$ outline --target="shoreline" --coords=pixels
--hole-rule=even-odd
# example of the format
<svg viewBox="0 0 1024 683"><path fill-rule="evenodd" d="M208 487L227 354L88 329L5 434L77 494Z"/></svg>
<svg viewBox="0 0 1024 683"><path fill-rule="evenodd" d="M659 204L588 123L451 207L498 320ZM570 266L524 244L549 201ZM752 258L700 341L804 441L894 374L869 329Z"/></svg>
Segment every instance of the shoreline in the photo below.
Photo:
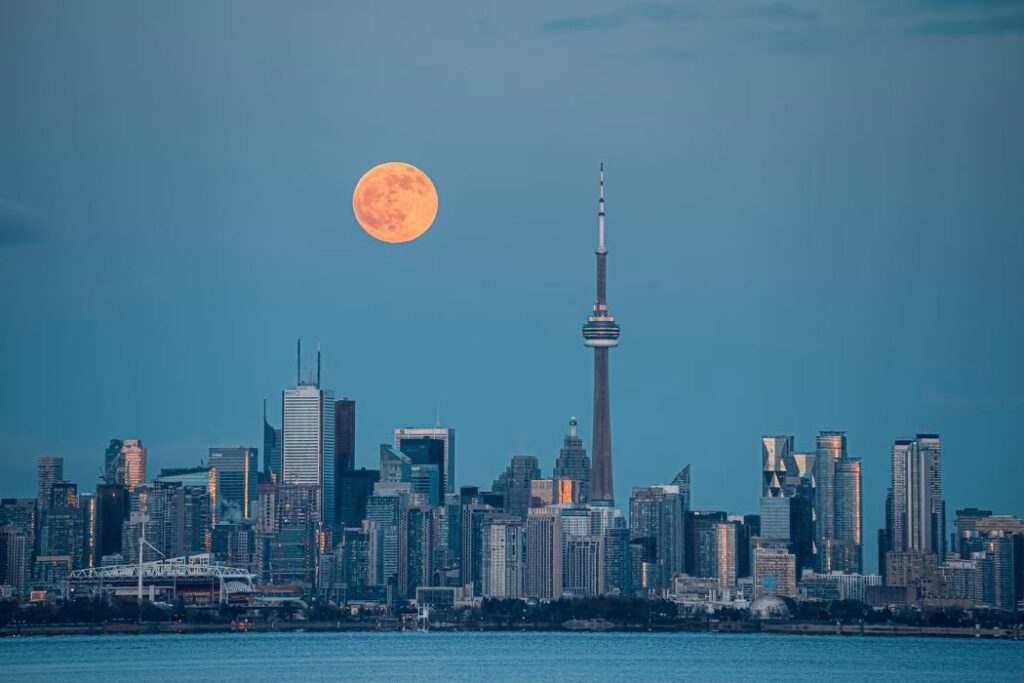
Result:
<svg viewBox="0 0 1024 683"><path fill-rule="evenodd" d="M693 624L663 625L650 627L615 625L605 628L567 628L560 625L530 625L523 627L490 625L474 628L459 626L433 626L430 631L443 633L516 632L612 633L699 633L722 634L815 635L885 637L970 638L992 640L1021 641L1024 637L1024 632L1003 628L944 627L854 624L841 625L817 623L765 623L758 625L727 622L700 628ZM235 633L241 636L251 633L319 633L334 632L385 633L416 632L402 629L397 625L379 625L363 623L327 622L286 622L274 624L250 624L244 630L233 624L170 624L157 622L138 624L113 622L101 624L28 625L0 628L0 638L31 637L50 637L74 635L153 635Z"/></svg>

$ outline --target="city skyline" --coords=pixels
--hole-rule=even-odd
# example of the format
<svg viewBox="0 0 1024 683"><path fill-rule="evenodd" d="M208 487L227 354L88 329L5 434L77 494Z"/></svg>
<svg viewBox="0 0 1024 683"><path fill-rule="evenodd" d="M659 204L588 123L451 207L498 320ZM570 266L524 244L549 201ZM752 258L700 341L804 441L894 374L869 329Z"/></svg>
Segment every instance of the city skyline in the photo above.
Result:
<svg viewBox="0 0 1024 683"><path fill-rule="evenodd" d="M762 434L792 434L800 449L811 449L819 430L844 430L862 466L865 565L873 567L894 438L932 431L943 434L948 509L980 505L1019 515L1023 504L1007 482L1024 479L1024 464L1006 449L1024 415L1020 261L1020 80L999 65L1020 62L1019 28L993 29L1007 8L925 2L902 15L852 12L840 3L796 3L790 16L718 8L696 18L623 13L612 3L582 9L476 9L440 22L422 7L394 17L385 8L323 9L303 16L257 7L244 27L229 12L211 10L201 23L172 8L155 23L130 7L69 8L53 15L33 6L4 6L0 75L12 96L0 110L0 283L6 334L0 340L0 454L11 495L32 496L37 456L63 456L66 477L84 484L96 476L96 458L114 434L143 440L149 472L197 464L211 446L261 445L258 417L264 396L277 417L280 391L293 381L291 347L296 337L324 343L325 384L361 405L354 465L371 467L396 426L435 424L436 409L459 434L458 482L489 483L514 454L533 454L547 472L574 414L590 454L593 359L580 353L576 320L592 299L593 166L607 161L614 244L614 309L629 336L614 358L615 486L620 494L667 479L685 464L693 464L693 507L757 513L757 442ZM369 239L350 216L349 192L367 167L401 157L427 170L441 195L438 219L423 239L394 249ZM434 56L410 70L406 54L383 54L373 75L351 67L380 34L356 27L386 27L413 53ZM681 456L662 448L665 431L687 444ZM57 403L39 411L43 391L55 388ZM267 66L267 43L281 61Z"/></svg>

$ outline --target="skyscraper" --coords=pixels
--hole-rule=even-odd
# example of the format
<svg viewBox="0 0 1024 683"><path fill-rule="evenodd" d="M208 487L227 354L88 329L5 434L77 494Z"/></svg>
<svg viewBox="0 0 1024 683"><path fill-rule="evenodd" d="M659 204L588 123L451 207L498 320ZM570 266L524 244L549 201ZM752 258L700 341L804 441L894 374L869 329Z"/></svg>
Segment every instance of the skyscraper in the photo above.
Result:
<svg viewBox="0 0 1024 683"><path fill-rule="evenodd" d="M119 483L124 483L130 491L136 487L144 484L146 480L147 450L143 446L141 441L136 439L125 439L122 444L120 458L124 468L124 481Z"/></svg>
<svg viewBox="0 0 1024 683"><path fill-rule="evenodd" d="M504 495L504 511L521 519L525 519L531 504L531 486L533 481L540 479L541 475L537 457L528 455L515 455L512 459L508 467L494 482L492 486L492 491Z"/></svg>
<svg viewBox="0 0 1024 683"><path fill-rule="evenodd" d="M39 457L37 464L37 504L40 512L46 511L50 504L50 490L53 485L63 480L63 457L47 457Z"/></svg>
<svg viewBox="0 0 1024 683"><path fill-rule="evenodd" d="M629 517L631 540L646 538L652 539L657 563L660 569L659 575L666 585L673 575L684 573L685 561L684 525L685 517L682 497L678 486L660 485L648 487L634 487L630 500Z"/></svg>
<svg viewBox="0 0 1024 683"><path fill-rule="evenodd" d="M333 392L321 389L318 385L299 383L296 387L283 391L283 425L281 479L284 484L318 487L317 509L325 529L332 528L334 521L334 488L335 484L334 425L335 410Z"/></svg>
<svg viewBox="0 0 1024 683"><path fill-rule="evenodd" d="M120 439L111 439L109 444L105 451L103 472L101 476L104 483L113 484L123 481L123 463L121 460L121 449L124 442Z"/></svg>
<svg viewBox="0 0 1024 683"><path fill-rule="evenodd" d="M596 299L592 312L583 327L584 345L594 349L594 396L592 448L593 452L593 468L589 500L594 503L612 506L614 502L609 382L608 350L618 345L620 329L614 318L609 312L606 300L606 265L604 187L603 163L601 164L598 224Z"/></svg>
<svg viewBox="0 0 1024 683"><path fill-rule="evenodd" d="M263 409L263 441L264 455L263 472L267 479L274 479L280 482L281 469L282 430L274 427L267 420L266 400L264 398Z"/></svg>
<svg viewBox="0 0 1024 683"><path fill-rule="evenodd" d="M847 459L836 463L834 484L835 510L834 536L831 549L830 570L858 574L862 573L862 548L861 461L857 459Z"/></svg>
<svg viewBox="0 0 1024 683"><path fill-rule="evenodd" d="M788 542L788 546L797 559L798 570L812 566L814 551L814 518L813 509L815 494L813 471L816 465L816 455L794 451L794 438L790 435L774 436L764 435L761 440L761 471L762 497L760 503L760 537Z"/></svg>
<svg viewBox="0 0 1024 683"><path fill-rule="evenodd" d="M530 509L526 525L526 571L524 592L526 597L539 600L548 600L560 598L563 592L562 573L562 535L559 509L552 507Z"/></svg>
<svg viewBox="0 0 1024 683"><path fill-rule="evenodd" d="M122 523L128 518L130 512L128 488L122 484L99 484L96 490L96 520L97 530L95 544L95 564L100 565L104 556L121 552Z"/></svg>
<svg viewBox="0 0 1024 683"><path fill-rule="evenodd" d="M892 451L892 484L886 502L886 527L879 553L886 585L915 588L919 598L933 591L937 562L945 551L945 523L944 514L945 504L941 497L941 445L937 434L918 434L914 439L906 438L896 439Z"/></svg>
<svg viewBox="0 0 1024 683"><path fill-rule="evenodd" d="M354 400L345 398L335 401L335 444L336 472L354 469L355 464L355 425L356 405Z"/></svg>
<svg viewBox="0 0 1024 683"><path fill-rule="evenodd" d="M582 439L577 436L577 418L571 417L569 424L569 431L565 438L553 471L553 479L573 480L579 482L580 492L580 500L586 503L589 499L591 476L591 463L583 444Z"/></svg>
<svg viewBox="0 0 1024 683"><path fill-rule="evenodd" d="M679 471L670 484L679 487L680 494L682 498L683 506L684 511L689 511L691 502L691 465L688 464Z"/></svg>
<svg viewBox="0 0 1024 683"><path fill-rule="evenodd" d="M937 484L933 480L936 471L941 472L940 465L933 461L938 460L941 451L937 435L920 435L917 439L902 438L895 441L892 451L892 471L891 528L887 533L889 550L900 552L916 551L937 554L944 546L944 542L939 542L933 527L936 523L936 510L944 507L944 502L934 500L936 487L941 493L941 473ZM921 436L928 437L924 442Z"/></svg>
<svg viewBox="0 0 1024 683"><path fill-rule="evenodd" d="M698 576L717 579L720 588L732 588L736 583L738 567L736 524L729 521L724 522L711 522L700 525L698 530L699 556Z"/></svg>
<svg viewBox="0 0 1024 683"><path fill-rule="evenodd" d="M342 473L353 470L355 466L355 427L356 405L354 400L344 398L334 402L334 499L330 502L334 509L333 515L335 520L340 519L343 505L343 495L341 483Z"/></svg>
<svg viewBox="0 0 1024 683"><path fill-rule="evenodd" d="M821 431L817 437L814 470L815 489L814 498L815 523L814 528L818 572L825 573L836 570L858 573L862 569L862 540L861 469L859 459L848 457L845 431Z"/></svg>
<svg viewBox="0 0 1024 683"><path fill-rule="evenodd" d="M930 518L930 543L933 550L941 559L945 557L947 541L946 533L945 504L943 493L941 456L942 453L941 442L939 435L934 433L920 433L916 435L918 447L924 457L927 471L927 488L928 508L927 513Z"/></svg>
<svg viewBox="0 0 1024 683"><path fill-rule="evenodd" d="M455 429L438 426L430 428L396 428L394 434L394 447L398 450L405 452L410 451L417 452L422 449L429 448L431 444L426 444L423 440L433 440L440 441L443 446L443 456L442 479L445 493L454 493L455 469Z"/></svg>
<svg viewBox="0 0 1024 683"><path fill-rule="evenodd" d="M509 599L518 599L523 597L525 568L525 542L524 523L522 519L508 515L497 515L487 520L483 530L481 583L483 597Z"/></svg>
<svg viewBox="0 0 1024 683"><path fill-rule="evenodd" d="M372 491L374 486L380 479L380 470L368 470L363 468L343 471L340 475L338 487L338 493L341 503L336 521L339 528L352 527L359 527L366 514L367 500Z"/></svg>
<svg viewBox="0 0 1024 683"><path fill-rule="evenodd" d="M221 509L218 513L218 518L223 519L239 514L241 519L249 519L255 514L254 504L258 495L257 469L258 465L258 449L238 446L226 448L210 448L208 452L208 465L216 470L217 482L216 487Z"/></svg>

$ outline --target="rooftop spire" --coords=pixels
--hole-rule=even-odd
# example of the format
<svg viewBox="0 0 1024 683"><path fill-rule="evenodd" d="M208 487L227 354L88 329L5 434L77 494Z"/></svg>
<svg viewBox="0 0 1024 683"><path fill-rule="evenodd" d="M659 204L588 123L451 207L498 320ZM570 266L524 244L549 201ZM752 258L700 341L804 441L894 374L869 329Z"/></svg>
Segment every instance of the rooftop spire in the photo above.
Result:
<svg viewBox="0 0 1024 683"><path fill-rule="evenodd" d="M604 179L603 162L601 162L599 169L599 228L598 251L602 252L606 251L605 244L605 219L604 196Z"/></svg>

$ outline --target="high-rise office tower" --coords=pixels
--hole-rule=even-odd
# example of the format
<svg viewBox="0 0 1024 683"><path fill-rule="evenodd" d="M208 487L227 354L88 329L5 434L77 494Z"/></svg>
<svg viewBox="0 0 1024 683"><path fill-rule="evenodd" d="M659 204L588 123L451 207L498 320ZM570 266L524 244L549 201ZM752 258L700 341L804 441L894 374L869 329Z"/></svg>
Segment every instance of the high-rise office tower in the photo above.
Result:
<svg viewBox="0 0 1024 683"><path fill-rule="evenodd" d="M258 448L238 447L210 448L208 452L208 465L216 470L217 482L217 491L220 507L217 519L235 521L251 518L255 512L255 504L258 494L257 472L258 468Z"/></svg>
<svg viewBox="0 0 1024 683"><path fill-rule="evenodd" d="M32 550L33 546L32 538L27 535L19 528L13 525L0 526L0 585L6 585L11 586L16 594L22 597L26 597L31 575Z"/></svg>
<svg viewBox="0 0 1024 683"><path fill-rule="evenodd" d="M367 499L371 495L374 486L380 479L380 471L363 469L342 471L338 485L338 494L341 504L336 521L339 528L352 527L359 527L366 516Z"/></svg>
<svg viewBox="0 0 1024 683"><path fill-rule="evenodd" d="M281 468L282 430L274 427L267 420L266 400L264 398L263 407L263 449L264 456L263 471L266 478L280 482Z"/></svg>
<svg viewBox="0 0 1024 683"><path fill-rule="evenodd" d="M941 451L942 452L940 436L935 433L918 433L916 437L918 448L925 459L927 471L927 486L928 508L927 513L930 518L930 545L941 560L945 557L947 544L946 527L945 502L943 496Z"/></svg>
<svg viewBox="0 0 1024 683"><path fill-rule="evenodd" d="M596 596L605 593L604 570L604 539L601 535L568 536L565 540L563 579L564 583L563 589L566 594L576 598Z"/></svg>
<svg viewBox="0 0 1024 683"><path fill-rule="evenodd" d="M522 518L509 515L497 515L488 519L483 529L481 582L483 598L518 599L523 598L525 569L525 528Z"/></svg>
<svg viewBox="0 0 1024 683"><path fill-rule="evenodd" d="M835 513L834 536L831 546L830 563L830 570L858 574L862 573L862 541L861 464L860 459L845 459L835 464L834 490Z"/></svg>
<svg viewBox="0 0 1024 683"><path fill-rule="evenodd" d="M583 327L584 345L594 349L594 396L592 448L593 452L593 466L589 500L594 503L614 506L609 380L609 349L618 345L620 328L608 309L606 297L606 268L607 250L605 244L604 176L602 163L600 171L600 192L599 196L596 300L592 312Z"/></svg>
<svg viewBox="0 0 1024 683"><path fill-rule="evenodd" d="M146 482L147 450L143 446L141 441L136 439L125 439L122 444L120 458L124 468L123 482L130 491Z"/></svg>
<svg viewBox="0 0 1024 683"><path fill-rule="evenodd" d="M426 494L430 507L439 506L445 497L443 476L445 461L445 443L441 439L427 438L413 438L403 440L402 445L403 450L397 450L389 446L381 444L382 452L386 448L409 461L410 469L410 482L414 482L414 491ZM387 480L387 476L382 470L382 479Z"/></svg>
<svg viewBox="0 0 1024 683"><path fill-rule="evenodd" d="M80 562L82 551L82 523L77 484L63 481L51 484L48 505L39 512L41 522L38 543L38 556L69 556L76 563Z"/></svg>
<svg viewBox="0 0 1024 683"><path fill-rule="evenodd" d="M5 498L0 501L0 527L7 526L14 526L22 534L28 537L31 543L29 549L31 553L38 532L39 524L39 515L36 498Z"/></svg>
<svg viewBox="0 0 1024 683"><path fill-rule="evenodd" d="M761 519L759 515L744 515L735 519L730 515L730 521L734 521L737 527L736 536L737 560L737 578L751 577L751 547L752 539L761 536Z"/></svg>
<svg viewBox="0 0 1024 683"><path fill-rule="evenodd" d="M39 458L37 464L37 502L40 512L45 511L50 506L50 492L51 488L54 484L63 480L63 458L59 457L44 457Z"/></svg>
<svg viewBox="0 0 1024 683"><path fill-rule="evenodd" d="M121 553L122 523L129 517L130 509L128 488L122 484L99 484L96 490L96 519L97 529L95 546L96 552L95 565L101 564L103 556Z"/></svg>
<svg viewBox="0 0 1024 683"><path fill-rule="evenodd" d="M797 558L798 570L812 566L814 554L814 505L815 493L813 471L816 461L815 455L794 451L794 437L789 435L775 436L766 435L761 438L761 469L762 497L760 503L760 535L765 538L789 542L790 549Z"/></svg>
<svg viewBox="0 0 1024 683"><path fill-rule="evenodd" d="M123 445L123 440L119 439L110 439L110 443L106 449L104 459L104 467L101 477L104 483L112 484L123 482L123 463L121 459L121 449Z"/></svg>
<svg viewBox="0 0 1024 683"><path fill-rule="evenodd" d="M632 590L631 585L630 532L624 517L619 516L612 519L610 525L603 531L604 547L604 566L605 592L622 595L630 595Z"/></svg>
<svg viewBox="0 0 1024 683"><path fill-rule="evenodd" d="M941 499L941 447L937 435L923 434L914 439L904 438L895 440L892 452L891 527L887 532L889 550L897 552L919 552L938 554L944 550L945 544L934 527L941 526L944 535L944 503Z"/></svg>
<svg viewBox="0 0 1024 683"><path fill-rule="evenodd" d="M684 573L686 548L685 543L685 512L683 508L683 499L678 486L660 485L648 487L634 487L630 500L629 517L631 537L633 541L642 538L652 538L661 579L665 587L672 576Z"/></svg>
<svg viewBox="0 0 1024 683"><path fill-rule="evenodd" d="M264 581L270 583L297 583L309 586L314 583L317 572L319 553L316 530L322 519L318 506L320 499L320 488L314 485L265 484L260 486L259 503L260 512L258 522L260 537L257 550L257 565Z"/></svg>
<svg viewBox="0 0 1024 683"><path fill-rule="evenodd" d="M432 534L435 527L432 523L433 511L427 506L414 505L401 509L398 532L399 545L398 552L397 584L402 597L415 598L417 587L429 585L432 572L431 564L433 543Z"/></svg>
<svg viewBox="0 0 1024 683"><path fill-rule="evenodd" d="M445 493L454 493L455 471L455 429L438 426L430 428L396 428L394 434L394 447L398 450L405 452L412 457L410 451L417 453L429 450L436 445L428 442L432 441L439 441L442 445L443 460L442 465L442 477Z"/></svg>
<svg viewBox="0 0 1024 683"><path fill-rule="evenodd" d="M817 569L820 574L836 570L857 573L862 569L861 489L861 475L860 460L848 457L845 431L821 431L817 437L814 467L814 477L816 488L814 493L815 529L815 542L817 554Z"/></svg>
<svg viewBox="0 0 1024 683"><path fill-rule="evenodd" d="M700 532L709 524L728 521L728 513L720 511L696 510L698 511L688 511L683 513L683 527L684 555L683 572L691 576L697 576L701 561ZM667 577L666 582L671 578Z"/></svg>
<svg viewBox="0 0 1024 683"><path fill-rule="evenodd" d="M589 500L589 492L591 480L591 463L581 438L577 434L577 418L571 417L569 424L569 431L565 438L559 455L555 463L553 474L553 479L571 480L579 482L580 492L580 501L585 502Z"/></svg>
<svg viewBox="0 0 1024 683"><path fill-rule="evenodd" d="M521 519L525 519L531 506L532 482L541 478L541 474L537 458L529 455L515 455L512 459L508 467L494 482L491 490L496 493L501 493L504 499L504 511Z"/></svg>
<svg viewBox="0 0 1024 683"><path fill-rule="evenodd" d="M341 483L342 473L353 470L355 465L356 404L354 400L343 398L334 402L334 474L335 478L334 489L334 498L331 502L334 508L333 516L335 520L340 519L343 505L343 495Z"/></svg>
<svg viewBox="0 0 1024 683"><path fill-rule="evenodd" d="M526 559L525 596L532 599L549 600L561 598L563 592L562 575L562 538L559 508L531 508L526 523Z"/></svg>
<svg viewBox="0 0 1024 683"><path fill-rule="evenodd" d="M712 522L700 525L698 532L700 549L699 556L698 576L716 579L720 588L732 588L736 583L738 568L736 524L730 521L724 522Z"/></svg>
<svg viewBox="0 0 1024 683"><path fill-rule="evenodd" d="M354 469L355 464L355 455L356 405L354 400L345 398L335 401L335 467L337 472Z"/></svg>
<svg viewBox="0 0 1024 683"><path fill-rule="evenodd" d="M879 549L880 562L886 585L913 587L920 596L931 593L938 560L946 558L939 554L945 551L945 537L944 501L941 497L941 447L938 434L918 434L915 439L903 438L895 440L892 451L892 485L886 501L886 529L882 538L884 545Z"/></svg>
<svg viewBox="0 0 1024 683"><path fill-rule="evenodd" d="M689 511L691 502L691 465L688 464L679 471L670 484L679 487L679 491L682 498L683 507L684 511Z"/></svg>
<svg viewBox="0 0 1024 683"><path fill-rule="evenodd" d="M317 507L324 530L331 530L334 525L335 472L334 425L335 411L333 391L321 389L318 385L299 382L297 386L283 391L283 425L281 479L284 484L317 487L318 493Z"/></svg>

